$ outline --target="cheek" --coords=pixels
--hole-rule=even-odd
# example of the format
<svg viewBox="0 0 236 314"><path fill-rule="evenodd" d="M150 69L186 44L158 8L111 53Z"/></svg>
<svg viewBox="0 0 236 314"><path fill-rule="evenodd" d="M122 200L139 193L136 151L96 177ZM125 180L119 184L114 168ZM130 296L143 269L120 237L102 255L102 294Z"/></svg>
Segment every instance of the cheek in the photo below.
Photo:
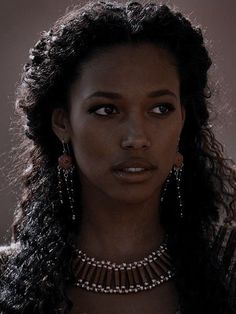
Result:
<svg viewBox="0 0 236 314"><path fill-rule="evenodd" d="M156 151L158 155L159 153L159 163L160 169L163 169L163 176L166 177L170 171L175 161L176 154L178 146L179 138L181 131L181 127L180 125L175 123L171 124L171 123L165 128L163 128L163 130L159 132L159 139L156 140Z"/></svg>
<svg viewBox="0 0 236 314"><path fill-rule="evenodd" d="M178 138L179 134L178 129L172 129L164 135L163 140L163 149L166 155L166 156L171 155L173 156L176 152L178 143Z"/></svg>
<svg viewBox="0 0 236 314"><path fill-rule="evenodd" d="M111 149L110 142L108 136L109 133L104 131L101 127L97 127L94 122L93 125L85 123L78 125L73 126L73 132L71 138L72 143L75 156L78 165L82 168L92 168L104 161L106 157Z"/></svg>

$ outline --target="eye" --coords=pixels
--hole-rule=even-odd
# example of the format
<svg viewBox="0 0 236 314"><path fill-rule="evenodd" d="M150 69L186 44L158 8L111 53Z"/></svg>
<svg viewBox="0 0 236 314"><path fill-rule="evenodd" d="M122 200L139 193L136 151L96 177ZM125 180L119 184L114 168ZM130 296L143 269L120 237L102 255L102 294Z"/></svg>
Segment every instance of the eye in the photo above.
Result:
<svg viewBox="0 0 236 314"><path fill-rule="evenodd" d="M156 107L159 111L160 112L156 114L161 115L168 115L171 111L175 110L174 106L172 104L168 103L160 103L162 104L158 104L158 105L153 107L153 109L156 109Z"/></svg>
<svg viewBox="0 0 236 314"><path fill-rule="evenodd" d="M90 113L92 113L99 116L104 116L104 117L118 113L118 111L114 105L110 104L101 104L94 106L87 111ZM175 108L172 104L168 103L161 103L159 104L154 106L152 109L157 109L160 111L155 113L159 115L159 116L163 116L168 115L171 111L175 110ZM114 108L116 112L114 114ZM100 113L97 112L101 111L100 112Z"/></svg>
<svg viewBox="0 0 236 314"><path fill-rule="evenodd" d="M100 116L107 116L113 114L113 112L114 108L116 107L111 104L100 104L98 105L97 105L93 107L88 110L89 113L93 113ZM102 112L105 112L105 114L102 114ZM97 112L100 110L100 113Z"/></svg>

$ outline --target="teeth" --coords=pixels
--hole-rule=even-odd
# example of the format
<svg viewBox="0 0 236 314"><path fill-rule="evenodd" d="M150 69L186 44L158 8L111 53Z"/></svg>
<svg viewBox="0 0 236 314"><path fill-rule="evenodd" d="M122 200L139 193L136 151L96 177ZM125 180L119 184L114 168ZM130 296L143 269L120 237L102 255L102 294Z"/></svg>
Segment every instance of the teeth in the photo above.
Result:
<svg viewBox="0 0 236 314"><path fill-rule="evenodd" d="M124 169L123 170L123 171L132 172L138 172L146 170L143 168L126 168Z"/></svg>

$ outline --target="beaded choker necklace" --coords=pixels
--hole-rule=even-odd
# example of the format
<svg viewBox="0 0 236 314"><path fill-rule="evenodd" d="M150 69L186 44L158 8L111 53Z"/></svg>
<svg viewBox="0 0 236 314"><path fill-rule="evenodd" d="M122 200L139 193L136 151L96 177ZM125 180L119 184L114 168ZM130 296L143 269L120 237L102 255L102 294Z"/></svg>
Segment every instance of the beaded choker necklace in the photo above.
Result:
<svg viewBox="0 0 236 314"><path fill-rule="evenodd" d="M171 279L175 274L174 270L171 264L171 260L167 246L167 235L165 240L156 251L151 252L148 256L141 260L130 263L117 264L113 262L105 260L95 260L95 258L87 256L82 250L75 249L74 253L75 255L72 264L72 272L74 276L74 285L86 289L86 290L101 293L115 293L124 294L151 289Z"/></svg>

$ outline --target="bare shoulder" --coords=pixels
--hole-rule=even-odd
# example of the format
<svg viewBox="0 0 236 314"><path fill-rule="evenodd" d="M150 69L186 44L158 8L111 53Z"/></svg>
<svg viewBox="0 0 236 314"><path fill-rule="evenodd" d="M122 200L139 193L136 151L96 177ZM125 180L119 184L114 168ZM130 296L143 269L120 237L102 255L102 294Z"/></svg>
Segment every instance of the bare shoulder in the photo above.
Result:
<svg viewBox="0 0 236 314"><path fill-rule="evenodd" d="M15 252L19 250L20 246L20 244L18 243L12 243L9 245L4 245L0 246L0 273L2 272L8 260Z"/></svg>

